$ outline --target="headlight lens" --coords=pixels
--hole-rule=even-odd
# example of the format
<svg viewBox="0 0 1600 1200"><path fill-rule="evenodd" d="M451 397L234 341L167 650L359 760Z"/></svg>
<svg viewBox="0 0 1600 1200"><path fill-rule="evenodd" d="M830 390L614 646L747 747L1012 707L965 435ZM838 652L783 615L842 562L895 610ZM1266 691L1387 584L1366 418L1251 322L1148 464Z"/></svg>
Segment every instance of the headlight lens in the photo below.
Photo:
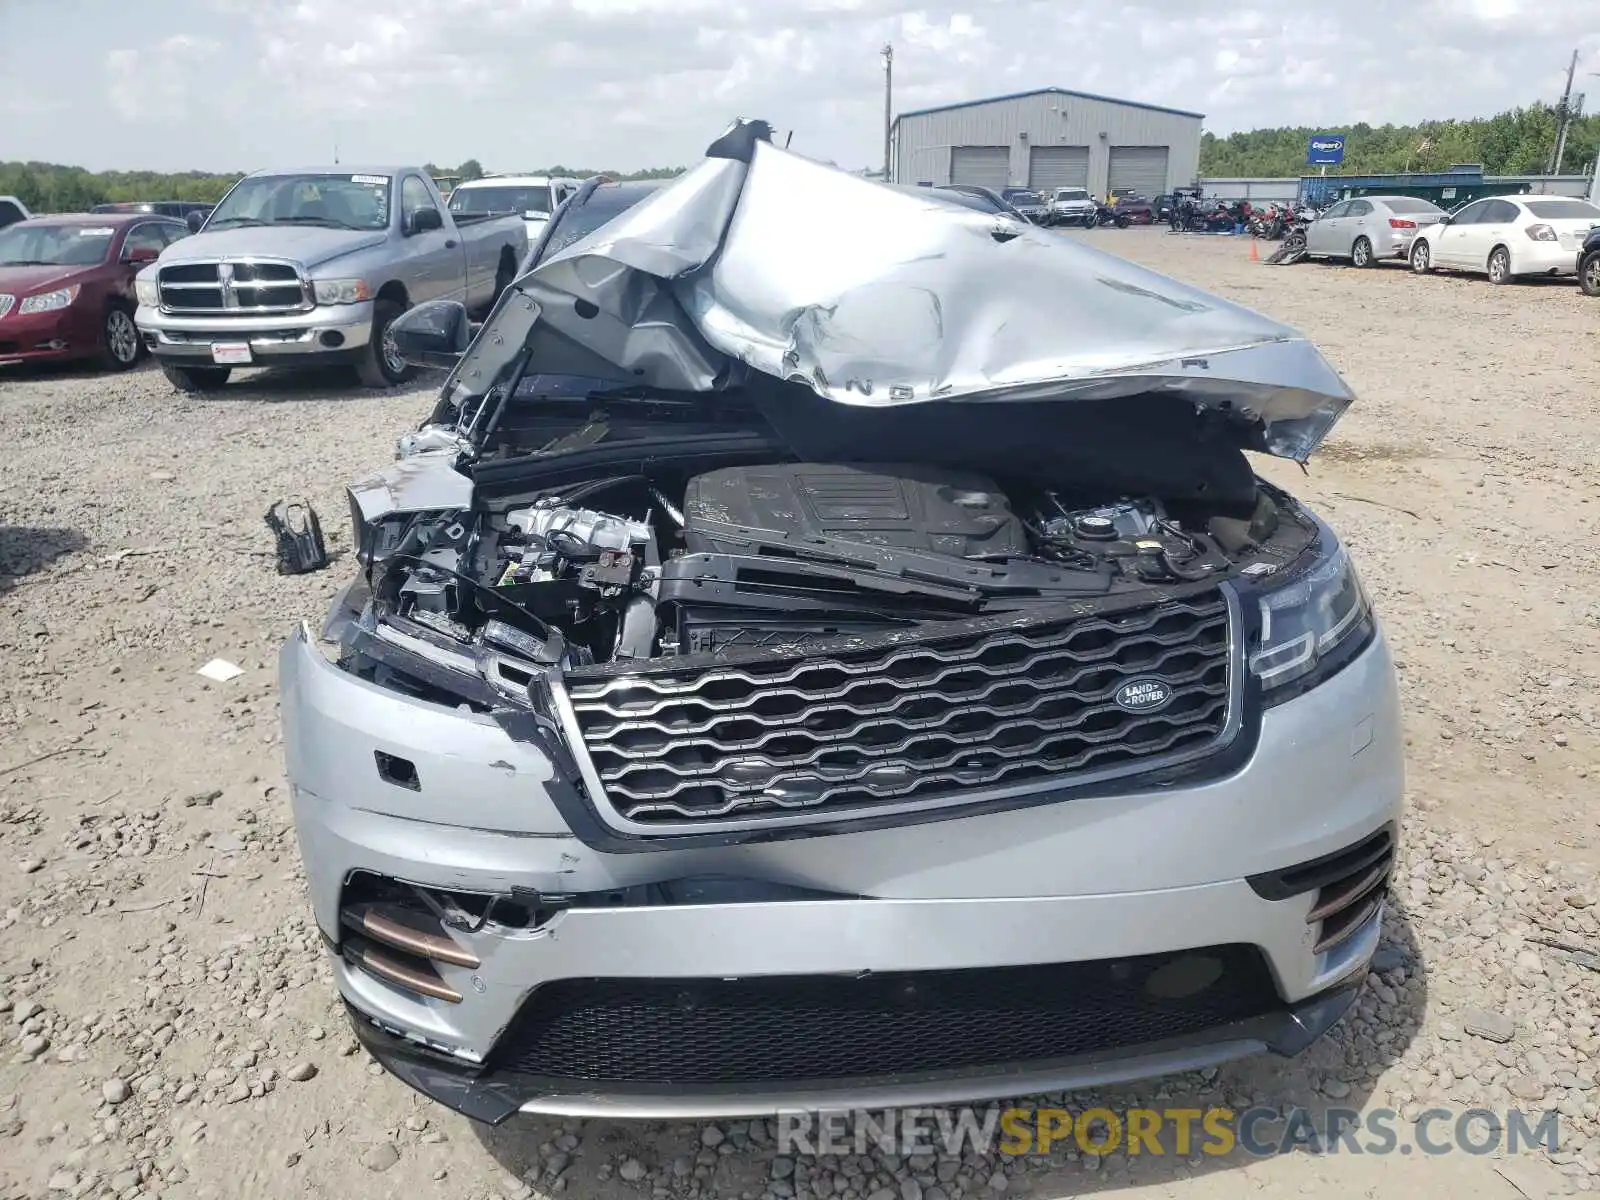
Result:
<svg viewBox="0 0 1600 1200"><path fill-rule="evenodd" d="M371 293L366 281L358 279L314 280L314 293L317 304L350 304L362 302L371 298Z"/></svg>
<svg viewBox="0 0 1600 1200"><path fill-rule="evenodd" d="M66 308L74 302L79 294L80 288L77 284L68 287L27 297L23 299L19 307L19 313L24 315L34 313L54 311Z"/></svg>
<svg viewBox="0 0 1600 1200"><path fill-rule="evenodd" d="M1299 693L1337 671L1373 634L1374 624L1370 603L1346 550L1341 547L1290 583L1259 595L1261 626L1259 644L1250 655L1249 664L1271 702ZM1287 690L1290 695L1272 695Z"/></svg>
<svg viewBox="0 0 1600 1200"><path fill-rule="evenodd" d="M135 278L135 286L137 301L142 306L157 308L160 304L159 283L154 279Z"/></svg>

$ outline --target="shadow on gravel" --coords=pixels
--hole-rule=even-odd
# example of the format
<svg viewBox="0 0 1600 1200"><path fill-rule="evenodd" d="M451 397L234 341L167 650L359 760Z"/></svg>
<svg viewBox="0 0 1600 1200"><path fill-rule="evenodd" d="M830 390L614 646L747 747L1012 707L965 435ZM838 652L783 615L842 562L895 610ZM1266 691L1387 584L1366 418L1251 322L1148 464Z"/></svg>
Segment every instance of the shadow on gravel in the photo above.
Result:
<svg viewBox="0 0 1600 1200"><path fill-rule="evenodd" d="M88 541L79 531L68 529L45 529L0 525L0 596L10 591L25 577L44 569L57 559L86 548Z"/></svg>
<svg viewBox="0 0 1600 1200"><path fill-rule="evenodd" d="M110 381L140 375L156 370L153 360L147 357L130 369L117 371L101 366L93 359L79 359L63 361L16 364L0 368L0 383L13 382L100 380Z"/></svg>
<svg viewBox="0 0 1600 1200"><path fill-rule="evenodd" d="M1384 938L1362 996L1340 1024L1295 1060L1262 1055L1220 1068L1115 1088L1022 1098L1012 1103L976 1107L965 1119L978 1128L992 1121L994 1135L988 1147L940 1145L943 1130L960 1129L961 1112L953 1110L921 1121L932 1133L934 1153L916 1159L881 1150L868 1129L859 1144L865 1155L790 1154L777 1145L774 1121L658 1122L583 1121L516 1116L501 1127L472 1126L475 1136L504 1172L523 1181L531 1193L506 1180L506 1195L549 1195L560 1179L563 1195L574 1197L700 1197L708 1194L766 1200L870 1200L876 1192L885 1200L1073 1196L1137 1186L1159 1187L1219 1172L1237 1171L1272 1153L1319 1153L1338 1110L1358 1112L1371 1102L1377 1079L1402 1056L1421 1027L1427 999L1426 974L1418 944L1404 914L1390 908ZM1188 1153L1180 1153L1176 1121L1164 1120L1156 1133L1157 1154L1147 1137L1134 1155L1119 1129L1116 1149L1084 1154L1068 1133L1045 1154L1002 1154L998 1115L1008 1109L1065 1109L1074 1116L1090 1109L1232 1110L1236 1133L1247 1123L1250 1131L1227 1148L1194 1117ZM1380 1140L1367 1127L1346 1123L1346 1138L1369 1150ZM1388 1123L1405 1145L1405 1124L1397 1114ZM1109 1129L1096 1123L1088 1136L1103 1141ZM1240 1178L1239 1192L1262 1186Z"/></svg>
<svg viewBox="0 0 1600 1200"><path fill-rule="evenodd" d="M387 389L367 388L359 383L351 367L322 367L289 369L253 369L233 377L220 389L194 395L186 398L203 402L245 401L270 403L304 401L323 401L340 398L360 399L377 398L420 387L435 387L444 376L441 372L421 371L402 384Z"/></svg>

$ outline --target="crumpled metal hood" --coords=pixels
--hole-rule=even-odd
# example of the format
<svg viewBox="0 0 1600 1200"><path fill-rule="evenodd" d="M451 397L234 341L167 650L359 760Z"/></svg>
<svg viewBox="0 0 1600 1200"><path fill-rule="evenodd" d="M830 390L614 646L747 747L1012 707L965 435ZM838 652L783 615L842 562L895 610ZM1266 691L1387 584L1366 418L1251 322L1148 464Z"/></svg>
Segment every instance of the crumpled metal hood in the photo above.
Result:
<svg viewBox="0 0 1600 1200"><path fill-rule="evenodd" d="M999 241L994 218L892 189L783 150L757 137L741 157L712 157L590 235L549 258L515 285L540 308L531 335L530 371L596 375L622 383L691 391L713 391L738 381L740 366L803 385L841 405L881 407L942 403L983 404L1047 400L1101 400L1173 392L1227 416L1239 447L1305 461L1354 397L1311 342L1278 322L1054 232L1032 227ZM456 378L487 378L507 348L490 322L466 356Z"/></svg>

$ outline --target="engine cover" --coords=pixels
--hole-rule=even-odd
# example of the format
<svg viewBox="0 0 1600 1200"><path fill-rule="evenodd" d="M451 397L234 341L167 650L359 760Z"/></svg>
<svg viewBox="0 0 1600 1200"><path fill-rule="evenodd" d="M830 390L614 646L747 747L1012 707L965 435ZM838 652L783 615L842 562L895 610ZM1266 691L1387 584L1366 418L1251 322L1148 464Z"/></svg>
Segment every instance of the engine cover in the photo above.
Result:
<svg viewBox="0 0 1600 1200"><path fill-rule="evenodd" d="M850 465L803 463L731 468L696 476L686 487L684 540L690 553L740 553L753 541L802 538L832 539L960 557L1022 555L1030 553L1025 533L1006 496L992 480L979 474L912 465Z"/></svg>

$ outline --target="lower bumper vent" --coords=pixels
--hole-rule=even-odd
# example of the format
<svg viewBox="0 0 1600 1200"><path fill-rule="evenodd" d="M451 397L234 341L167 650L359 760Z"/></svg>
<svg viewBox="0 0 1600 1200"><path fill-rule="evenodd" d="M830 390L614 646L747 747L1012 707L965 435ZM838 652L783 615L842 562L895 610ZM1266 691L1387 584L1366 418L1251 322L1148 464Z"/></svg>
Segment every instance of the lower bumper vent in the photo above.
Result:
<svg viewBox="0 0 1600 1200"><path fill-rule="evenodd" d="M1344 943L1380 911L1394 865L1395 842L1393 826L1386 826L1358 843L1327 856L1280 871L1250 877L1249 883L1259 896L1274 901L1315 892L1315 900L1305 920L1315 929L1314 953L1323 953Z"/></svg>
<svg viewBox="0 0 1600 1200"><path fill-rule="evenodd" d="M550 1079L626 1084L738 1084L836 1080L1031 1064L1131 1048L1204 1033L1283 1008L1259 951L1242 945L1134 958L1020 967L878 974L670 980L574 979L546 983L533 993L495 1047L490 1068Z"/></svg>

